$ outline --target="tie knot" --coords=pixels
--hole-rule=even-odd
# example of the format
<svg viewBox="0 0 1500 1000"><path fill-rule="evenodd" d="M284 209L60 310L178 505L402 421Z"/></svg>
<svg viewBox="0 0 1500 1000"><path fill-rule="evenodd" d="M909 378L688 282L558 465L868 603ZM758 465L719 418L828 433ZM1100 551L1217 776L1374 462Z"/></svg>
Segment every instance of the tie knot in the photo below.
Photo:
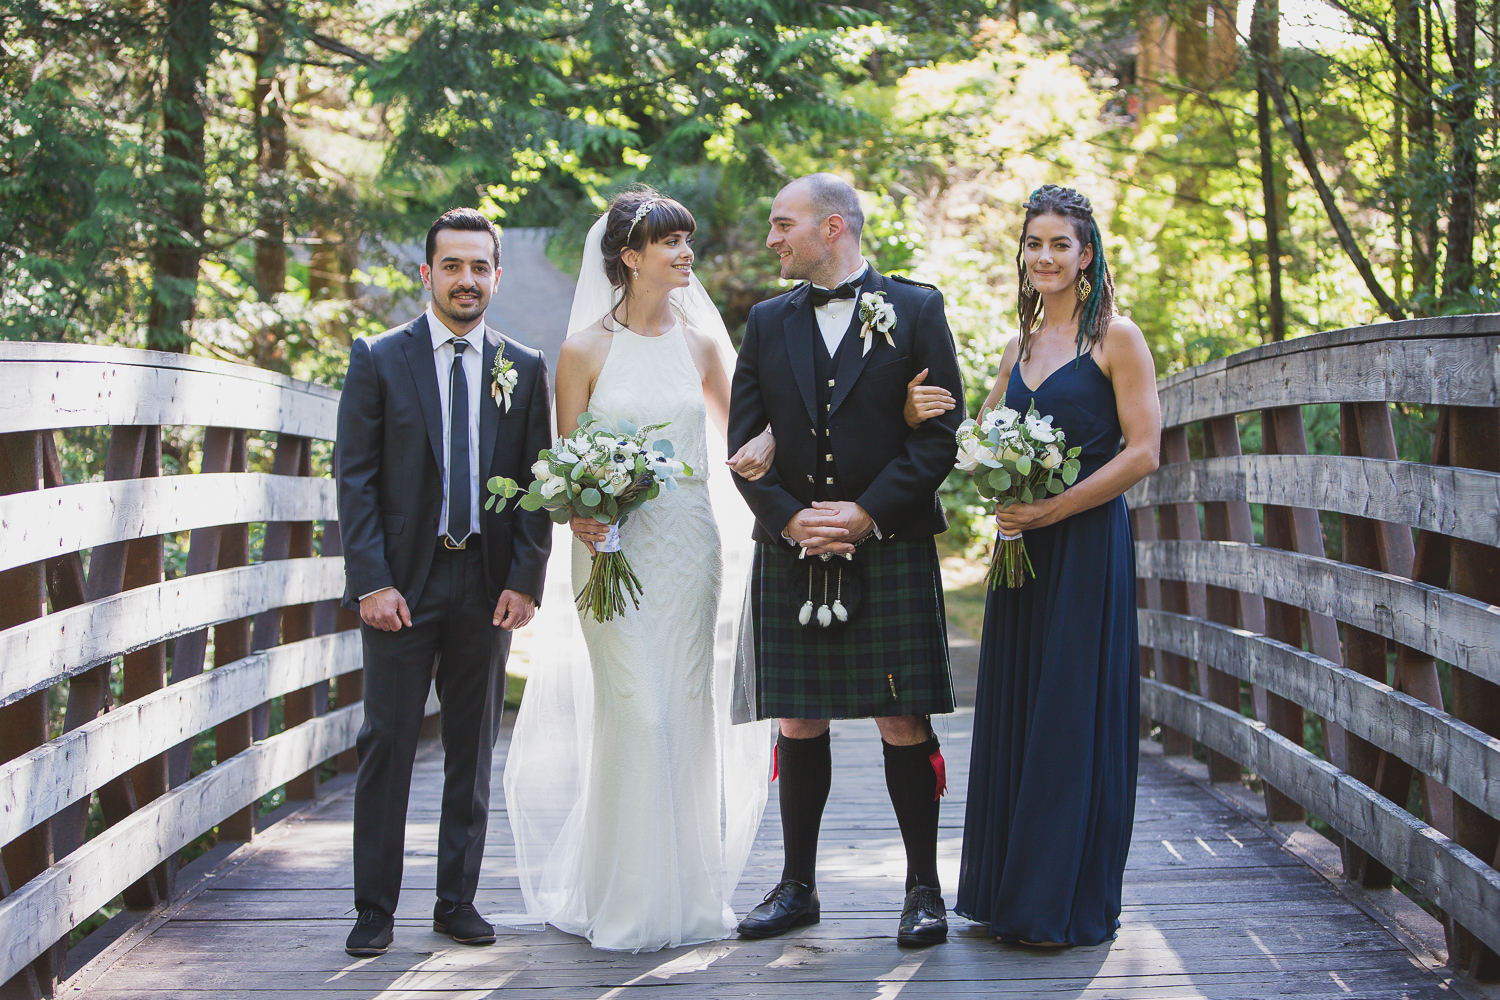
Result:
<svg viewBox="0 0 1500 1000"><path fill-rule="evenodd" d="M450 341L456 356L461 356L470 345L464 338L454 337Z"/></svg>
<svg viewBox="0 0 1500 1000"><path fill-rule="evenodd" d="M809 297L811 302L814 307L822 306L835 299L853 299L856 295L856 289L854 285L848 282L844 282L832 289L825 289L814 285L810 286Z"/></svg>

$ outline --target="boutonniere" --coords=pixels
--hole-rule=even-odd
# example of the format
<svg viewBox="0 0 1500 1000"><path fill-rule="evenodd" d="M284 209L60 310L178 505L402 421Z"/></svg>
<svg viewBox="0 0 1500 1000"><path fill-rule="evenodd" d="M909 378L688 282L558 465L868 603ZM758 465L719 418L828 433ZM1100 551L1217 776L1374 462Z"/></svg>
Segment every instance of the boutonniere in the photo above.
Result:
<svg viewBox="0 0 1500 1000"><path fill-rule="evenodd" d="M491 395L498 407L507 413L511 405L511 396L517 384L518 376L513 362L505 357L503 343L497 351L491 371Z"/></svg>
<svg viewBox="0 0 1500 1000"><path fill-rule="evenodd" d="M882 333L887 344L894 347L894 342L890 331L894 329L897 317L894 306L885 300L885 293L881 291L861 294L859 302L859 317L862 322L860 333L863 344L862 354L868 354L873 345L872 330Z"/></svg>

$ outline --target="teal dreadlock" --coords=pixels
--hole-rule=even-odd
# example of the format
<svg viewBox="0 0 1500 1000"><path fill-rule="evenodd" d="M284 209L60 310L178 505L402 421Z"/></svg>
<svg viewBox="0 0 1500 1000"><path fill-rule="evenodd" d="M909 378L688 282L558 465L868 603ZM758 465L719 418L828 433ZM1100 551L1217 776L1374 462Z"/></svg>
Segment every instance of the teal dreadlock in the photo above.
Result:
<svg viewBox="0 0 1500 1000"><path fill-rule="evenodd" d="M1045 185L1032 192L1028 200L1016 259L1021 290L1019 298L1020 358L1028 358L1032 334L1041 319L1041 294L1033 288L1028 292L1024 259L1025 234L1032 220L1038 216L1051 214L1070 219L1079 242L1093 247L1093 257L1088 266L1080 270L1080 276L1086 279L1091 287L1088 296L1075 306L1074 314L1079 320L1076 358L1090 351L1104 335L1115 312L1114 288L1101 237L1089 200L1076 190L1055 185Z"/></svg>

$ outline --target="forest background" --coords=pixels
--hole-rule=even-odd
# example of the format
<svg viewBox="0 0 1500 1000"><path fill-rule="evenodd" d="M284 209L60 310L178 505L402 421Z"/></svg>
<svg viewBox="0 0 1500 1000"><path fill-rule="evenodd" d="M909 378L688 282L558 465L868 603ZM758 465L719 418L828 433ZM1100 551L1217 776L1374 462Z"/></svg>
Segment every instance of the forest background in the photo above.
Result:
<svg viewBox="0 0 1500 1000"><path fill-rule="evenodd" d="M551 226L561 265L611 193L643 180L686 202L699 216L698 268L736 337L751 304L784 288L763 245L768 199L786 178L819 168L842 172L868 194L867 252L882 270L906 271L944 289L974 408L1014 327L1019 221L1028 192L1049 181L1083 189L1098 211L1122 306L1147 333L1160 375L1265 341L1388 318L1496 310L1498 0L1142 0L831 2L800 0L667 0L552 4L451 0L8 0L0 17L0 336L189 350L338 385L351 337L381 328L370 289L415 293L417 276L397 268L390 246L419 239L433 216L453 204L477 205L504 226ZM960 484L949 498L964 535L984 518Z"/></svg>

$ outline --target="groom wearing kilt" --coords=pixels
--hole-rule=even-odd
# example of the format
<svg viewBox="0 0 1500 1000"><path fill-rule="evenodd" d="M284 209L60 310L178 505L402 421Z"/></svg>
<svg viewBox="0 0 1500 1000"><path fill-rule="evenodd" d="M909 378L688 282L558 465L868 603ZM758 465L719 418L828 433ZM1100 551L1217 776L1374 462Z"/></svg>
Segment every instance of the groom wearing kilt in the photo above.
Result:
<svg viewBox="0 0 1500 1000"><path fill-rule="evenodd" d="M778 718L777 764L785 859L781 880L738 926L745 937L770 937L820 918L815 871L819 826L831 783L830 719L874 717L881 733L887 784L907 854L906 897L896 939L904 946L921 946L945 941L948 927L936 869L938 802L946 787L943 759L928 716L954 709L938 560L933 537L947 526L936 492L956 458L955 431L964 414L957 408L910 429L902 416L908 383L925 369L928 383L963 399L954 346L937 289L877 272L860 255L862 215L854 188L831 174L813 174L786 185L773 201L767 245L780 257L782 277L809 282L751 309L733 383L729 432L731 452L771 425L778 445L772 469L760 480L735 479L756 518L751 593L754 677L738 687L753 693L755 718Z"/></svg>

